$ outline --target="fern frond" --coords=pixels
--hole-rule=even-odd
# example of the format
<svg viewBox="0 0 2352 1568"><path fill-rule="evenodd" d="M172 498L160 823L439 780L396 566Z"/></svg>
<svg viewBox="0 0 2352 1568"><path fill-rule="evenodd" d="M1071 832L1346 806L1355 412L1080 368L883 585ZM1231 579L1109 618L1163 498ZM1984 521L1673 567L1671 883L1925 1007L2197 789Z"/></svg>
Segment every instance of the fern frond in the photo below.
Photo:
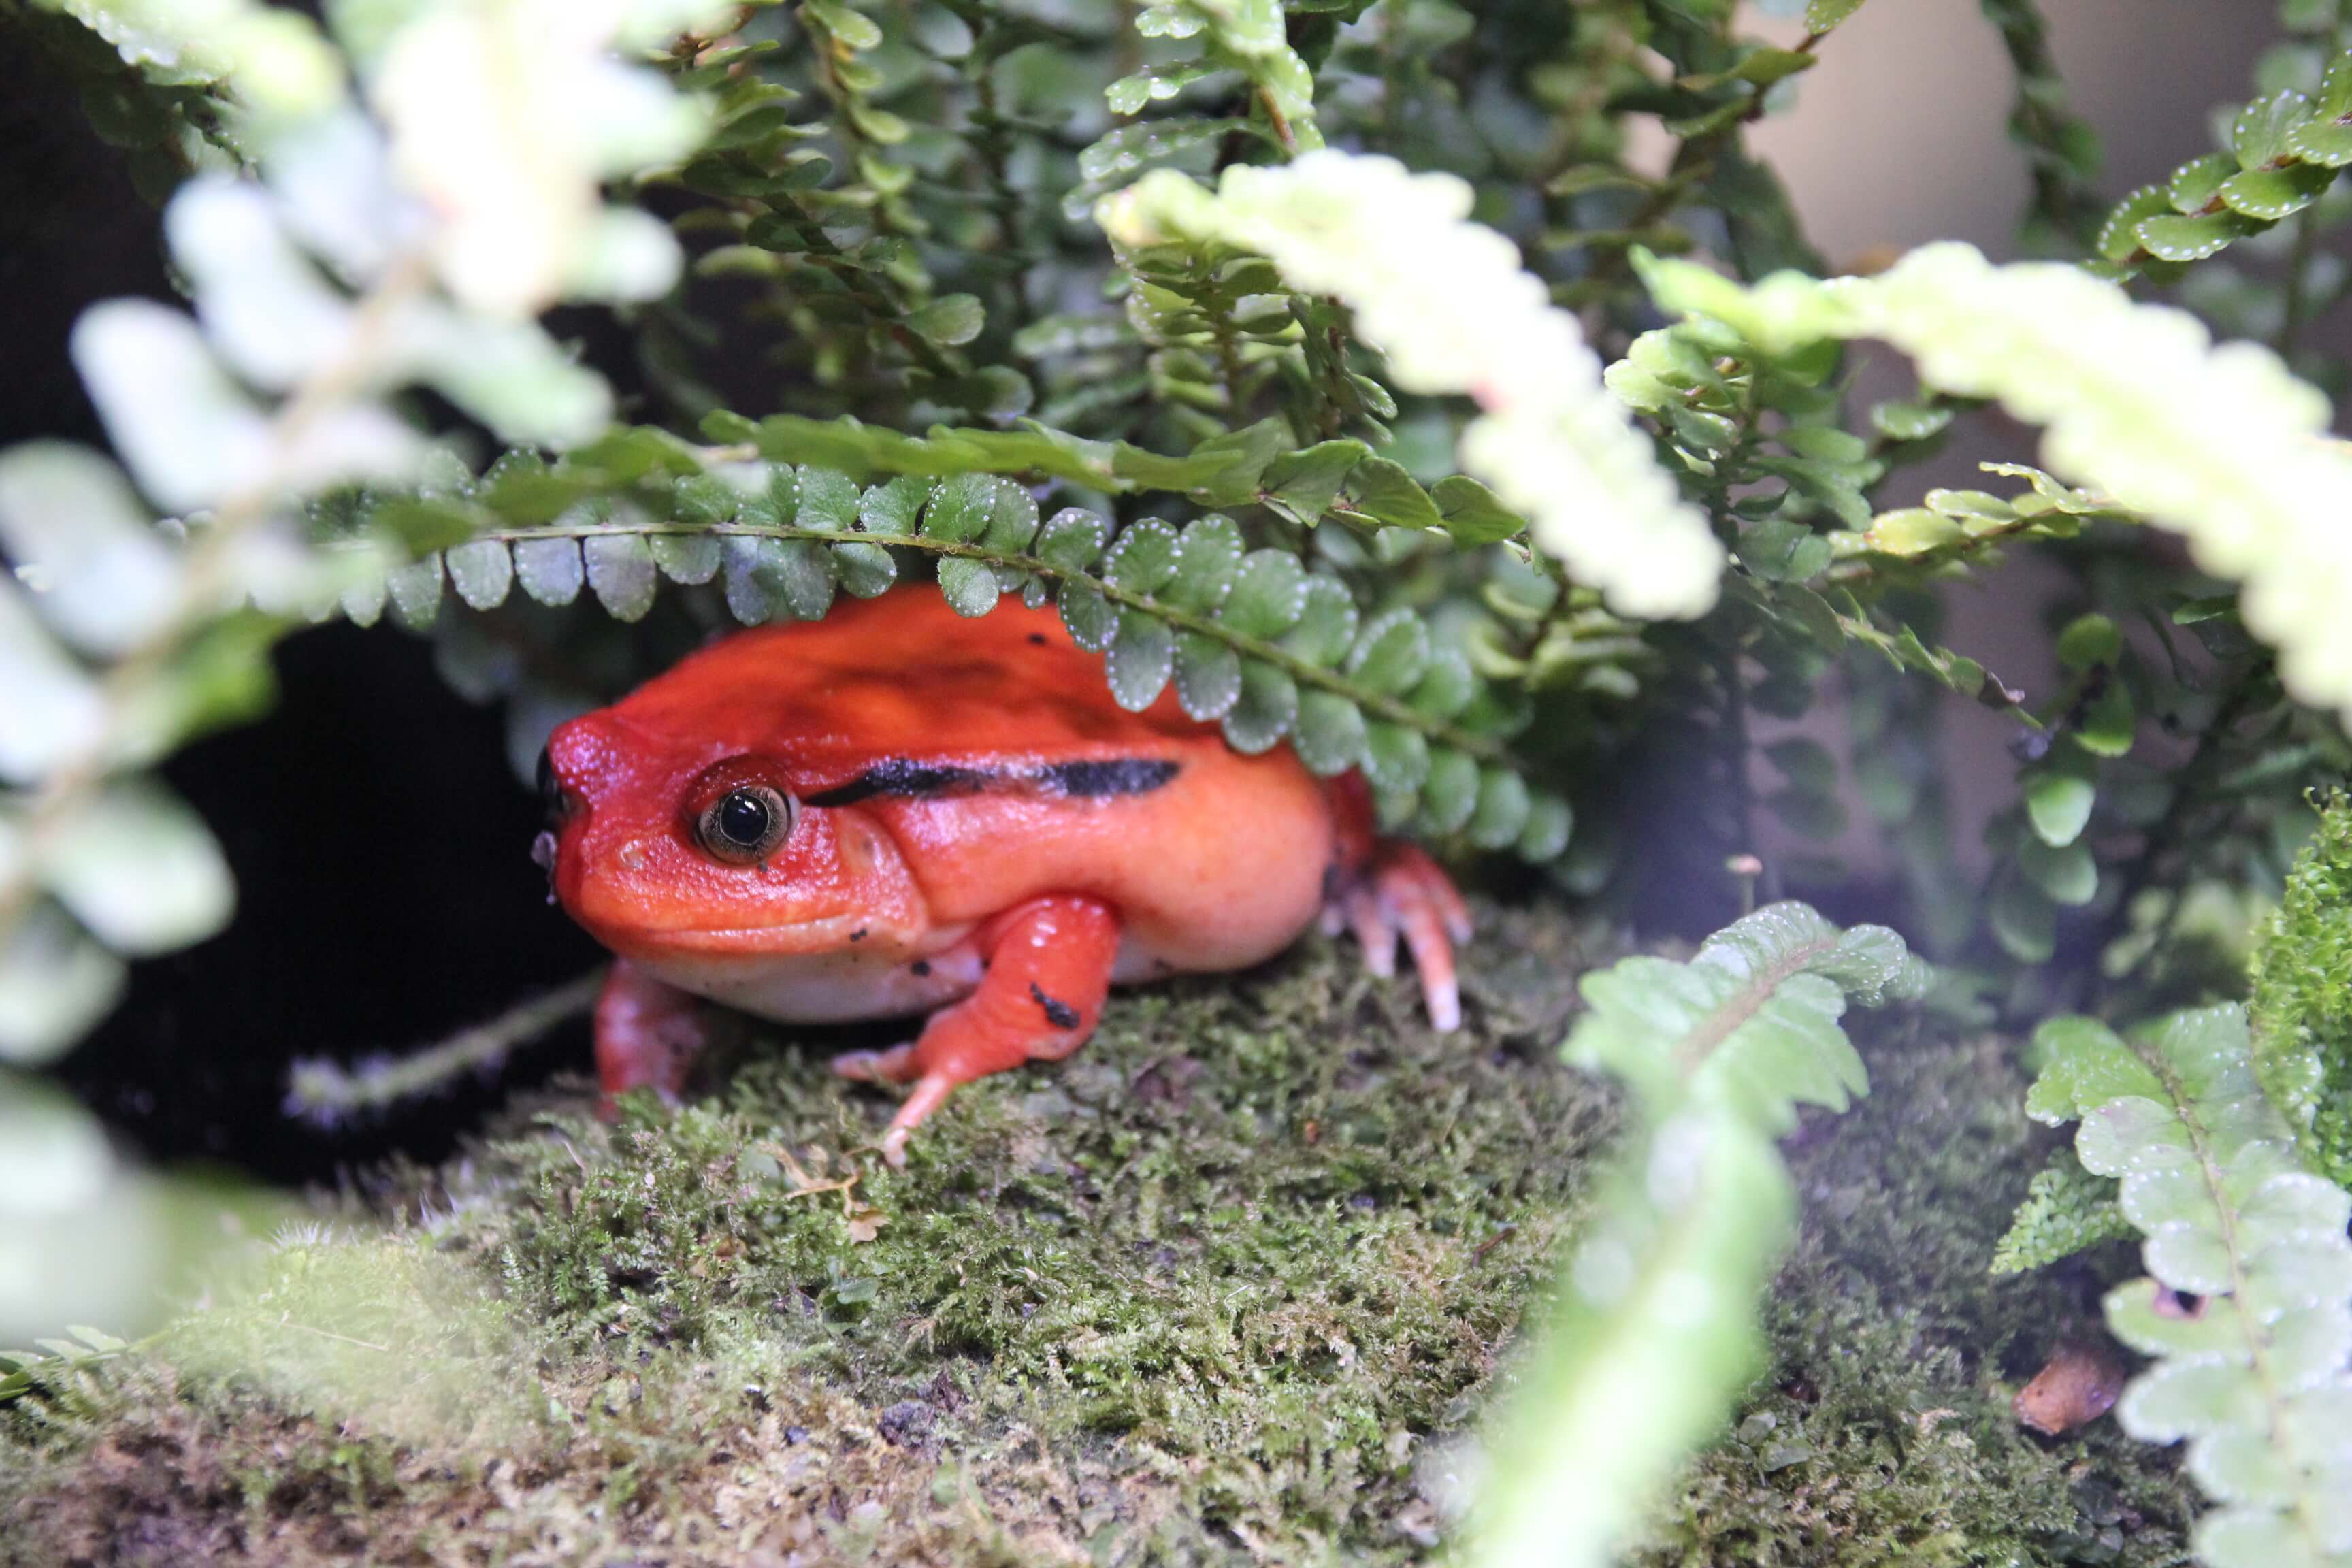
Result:
<svg viewBox="0 0 2352 1568"><path fill-rule="evenodd" d="M786 415L754 420L722 411L705 419L702 431L711 440L770 460L835 469L865 480L882 474L940 479L968 473L1050 476L1108 494L1173 492L1208 508L1261 505L1289 521L1308 526L1332 516L1359 526L1434 530L1463 544L1496 543L1525 532L1526 520L1506 509L1486 487L1465 476L1448 476L1425 488L1360 439L1334 439L1295 450L1281 421L1268 419L1205 438L1180 458L1122 442L1090 440L1026 420L1009 431L934 426L919 436L863 424L852 416L821 421ZM668 446L667 464L684 473L717 453L695 452L657 431L638 431L630 437ZM601 450L575 455L583 468L607 467Z"/></svg>
<svg viewBox="0 0 2352 1568"><path fill-rule="evenodd" d="M435 1044L400 1056L373 1055L351 1067L321 1058L297 1058L288 1068L285 1112L330 1130L411 1099L444 1091L469 1073L492 1076L516 1047L530 1043L565 1020L590 1011L607 975L602 966L547 994L534 996Z"/></svg>
<svg viewBox="0 0 2352 1568"><path fill-rule="evenodd" d="M70 16L117 49L124 61L163 86L203 86L228 91L267 115L298 118L330 110L346 97L345 64L311 19L256 0L224 0L209 4L173 0L37 0L44 7Z"/></svg>
<svg viewBox="0 0 2352 1568"><path fill-rule="evenodd" d="M90 1373L142 1348L93 1328L77 1325L66 1330L70 1338L41 1340L34 1351L0 1351L0 1405L28 1398L39 1398L68 1408L85 1410L95 1408L88 1380Z"/></svg>
<svg viewBox="0 0 2352 1568"><path fill-rule="evenodd" d="M517 587L541 604L562 605L589 592L616 618L635 619L651 606L657 574L686 585L720 582L729 610L743 624L823 617L839 591L871 598L897 582L896 550L933 559L939 589L961 615L984 615L1011 593L1034 606L1053 602L1078 645L1102 656L1114 698L1133 711L1148 707L1172 684L1189 716L1220 722L1228 743L1254 754L1287 739L1311 771L1326 776L1360 770L1375 791L1383 821L1548 860L1566 847L1572 821L1565 801L1530 785L1507 749L1509 711L1488 700L1466 659L1408 609L1363 618L1347 585L1279 549L1249 550L1231 520L1213 512L1181 527L1147 518L1117 531L1107 518L1073 507L1044 519L1031 493L1003 476L971 471L936 479L910 473L863 489L839 469L743 463L669 481L666 467L635 489L590 466L557 470L519 457L494 469L470 495L384 504L412 530L445 527L465 540L394 573L382 589L346 597L353 619L371 621L386 603L412 627L429 624L448 587L473 609L495 608ZM1007 433L983 452L1031 451L1037 437ZM561 506L548 522L515 527L505 519ZM917 438L895 437L883 449L899 455ZM678 449L653 442L647 457Z"/></svg>
<svg viewBox="0 0 2352 1568"><path fill-rule="evenodd" d="M2137 190L2112 207L2094 243L2109 276L2123 278L2144 268L2200 261L2307 208L2329 190L2339 169L2352 163L2352 53L2333 59L2315 97L2285 89L2245 105L2231 121L2227 148L2181 164L2164 181Z"/></svg>
<svg viewBox="0 0 2352 1568"><path fill-rule="evenodd" d="M2087 1172L2119 1179L2121 1212L2147 1237L2144 1257L2150 1275L2109 1292L2105 1318L2118 1338L2156 1361L2126 1387L2116 1414L2126 1431L2151 1443L2188 1442L2188 1468L2219 1507L2200 1521L2193 1536L2198 1555L2213 1568L2331 1567L2352 1558L2352 1242L2346 1237L2352 1196L2296 1165L2288 1124L2262 1091L2243 1009L2232 1005L2177 1014L2125 1039L2088 1018L2056 1019L2036 1035L2048 1060L2027 1101L2031 1114L2054 1123L2080 1120L2075 1148Z"/></svg>
<svg viewBox="0 0 2352 1568"><path fill-rule="evenodd" d="M1707 940L1689 963L1640 956L1585 978L1580 986L1591 1008L1562 1049L1570 1062L1625 1079L1633 1092L1641 1125L1603 1185L1600 1217L1573 1247L1562 1281L1560 1314L1548 1329L1497 1444L1495 1489L1474 1519L1472 1562L1501 1568L1538 1563L1577 1568L1610 1562L1691 1447L1706 1436L1759 1358L1755 1305L1791 1229L1796 1194L1770 1141L1791 1126L1799 1104L1841 1110L1867 1090L1867 1072L1839 1024L1849 999L1871 1005L1923 993L1927 972L1892 931L1865 925L1843 932L1805 905L1785 902L1762 909Z"/></svg>
<svg viewBox="0 0 2352 1568"><path fill-rule="evenodd" d="M1963 561L1990 561L2003 542L2074 538L2085 525L2101 521L2140 521L2119 505L2093 492L2066 486L2038 468L2009 463L1982 463L1979 468L1989 474L2027 480L2029 490L2004 497L1979 489L1931 489L1918 505L1877 513L1864 531L1831 533L1828 537L1836 563L1825 574L1833 581L1850 584L1888 573L1920 574Z"/></svg>
<svg viewBox="0 0 2352 1568"><path fill-rule="evenodd" d="M1842 931L1803 903L1769 905L1709 938L1688 963L1642 955L1585 978L1579 986L1591 1009L1563 1049L1570 1064L1622 1078L1654 1115L1688 1101L1725 1103L1745 1122L1773 1137L1790 1130L1800 1103L1842 1111L1868 1088L1860 1058L1836 1026L1849 999L1872 1006L1924 994L1927 970L1890 929L1866 925Z"/></svg>
<svg viewBox="0 0 2352 1568"><path fill-rule="evenodd" d="M1918 249L1880 277L1825 282L1782 273L1748 289L1690 263L1652 261L1647 275L1664 308L1717 320L1769 355L1830 339L1877 337L1914 355L1929 384L1964 395L1995 397L2014 416L2046 426L2047 462L2159 526L2182 533L2204 569L2243 583L2242 609L2247 626L2279 650L2282 679L2303 700L2352 713L2352 621L2339 612L2352 584L2352 544L2332 519L2352 487L2352 448L2327 437L2328 403L2265 349L2246 342L2215 346L2202 324L2180 310L2134 302L2122 289L2072 267L2031 262L1995 268L1967 245L1939 244Z"/></svg>
<svg viewBox="0 0 2352 1568"><path fill-rule="evenodd" d="M2020 1273L2047 1266L2100 1244L2138 1234L2116 1205L2116 1183L2086 1171L2071 1149L2055 1152L2049 1164L2032 1178L2026 1198L2018 1206L2011 1227L1998 1242L1990 1271L1996 1275Z"/></svg>
<svg viewBox="0 0 2352 1568"><path fill-rule="evenodd" d="M1353 309L1359 331L1385 353L1395 384L1411 393L1473 395L1486 410L1462 434L1461 460L1533 520L1535 539L1623 614L1654 618L1697 616L1714 603L1726 559L1705 518L1686 502L1601 384L1601 367L1573 317L1553 307L1543 282L1519 268L1517 248L1497 233L1467 220L1474 192L1450 174L1413 174L1393 160L1324 151L1281 168L1230 167L1213 195L1184 174L1160 170L1097 206L1097 219L1117 243L1132 250L1174 239L1217 243L1268 257L1296 289L1336 296Z"/></svg>
<svg viewBox="0 0 2352 1568"><path fill-rule="evenodd" d="M71 353L123 466L61 443L31 443L0 455L0 543L16 570L0 584L0 1059L43 1060L69 1045L119 994L125 955L147 955L202 939L228 919L234 889L216 845L194 815L138 773L199 729L249 714L267 700L268 644L375 575L378 542L338 555L312 549L298 525L300 508L339 484L414 482L429 473L429 443L386 399L409 383L432 386L508 441L583 444L611 419L611 391L529 318L561 297L639 300L670 287L680 252L668 228L639 210L606 205L602 182L683 156L706 129L700 107L614 52L643 50L722 10L710 3L616 5L584 24L546 26L541 47L510 47L520 13L554 16L546 0L335 17L331 38L301 15L236 0L61 5L164 80L215 84L251 111L238 121L259 174L206 174L182 185L164 213L165 235L195 311L140 300L102 301L76 321ZM391 582L395 595L421 596L421 572ZM151 507L189 519L160 525Z"/></svg>
<svg viewBox="0 0 2352 1568"><path fill-rule="evenodd" d="M2034 0L1980 0L1982 13L1999 33L2015 80L2015 94L2008 121L2010 138L2028 151L2032 197L2024 229L2040 249L2060 242L2074 247L2088 245L2096 234L2105 210L2095 184L2099 169L2099 142L2093 128L2066 106L2063 83L2051 54L2045 24Z"/></svg>
<svg viewBox="0 0 2352 1568"><path fill-rule="evenodd" d="M1145 8L1137 19L1137 30L1147 37L1202 38L1202 52L1196 58L1153 65L1112 83L1106 98L1114 113L1133 114L1152 101L1171 98L1195 79L1219 69L1239 70L1251 82L1257 109L1264 114L1272 137L1286 152L1310 152L1324 145L1314 114L1314 73L1288 44L1285 8L1276 0L1162 0Z"/></svg>

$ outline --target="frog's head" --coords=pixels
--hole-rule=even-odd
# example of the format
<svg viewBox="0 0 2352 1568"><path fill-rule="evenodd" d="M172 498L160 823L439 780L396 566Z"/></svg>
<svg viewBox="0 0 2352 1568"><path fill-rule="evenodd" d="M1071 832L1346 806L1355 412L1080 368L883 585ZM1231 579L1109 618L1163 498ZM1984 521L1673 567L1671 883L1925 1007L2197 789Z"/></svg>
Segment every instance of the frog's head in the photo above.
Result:
<svg viewBox="0 0 2352 1568"><path fill-rule="evenodd" d="M915 924L919 905L895 845L863 812L808 807L791 757L700 725L677 725L667 712L636 713L627 703L577 718L554 731L543 760L541 779L551 818L536 851L564 909L604 945L635 958L830 952L869 929L879 934Z"/></svg>

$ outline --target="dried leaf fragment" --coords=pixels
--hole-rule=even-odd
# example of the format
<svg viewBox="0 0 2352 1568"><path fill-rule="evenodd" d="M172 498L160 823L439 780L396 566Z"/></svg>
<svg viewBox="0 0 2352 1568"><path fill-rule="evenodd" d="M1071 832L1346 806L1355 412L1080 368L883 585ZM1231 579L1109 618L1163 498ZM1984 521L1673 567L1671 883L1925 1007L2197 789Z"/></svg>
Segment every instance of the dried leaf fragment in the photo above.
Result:
<svg viewBox="0 0 2352 1568"><path fill-rule="evenodd" d="M2014 1397L2011 1409L2021 1425L2046 1435L2058 1436L2098 1418L2114 1407L2127 1373L2117 1352L2108 1345L2064 1342L2053 1353L2048 1363Z"/></svg>

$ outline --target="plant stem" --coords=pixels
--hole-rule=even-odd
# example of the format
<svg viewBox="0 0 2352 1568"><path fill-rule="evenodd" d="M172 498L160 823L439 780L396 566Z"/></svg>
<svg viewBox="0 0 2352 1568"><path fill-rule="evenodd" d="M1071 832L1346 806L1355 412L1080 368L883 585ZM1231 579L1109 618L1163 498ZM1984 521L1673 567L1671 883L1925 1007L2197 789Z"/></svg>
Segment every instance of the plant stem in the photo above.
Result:
<svg viewBox="0 0 2352 1568"><path fill-rule="evenodd" d="M2294 235L2283 287L2282 320L2273 345L2278 355L2291 365L2295 344L2305 324L2308 308L2309 269L2316 250L2317 229L2315 206L2306 206L2297 216Z"/></svg>
<svg viewBox="0 0 2352 1568"><path fill-rule="evenodd" d="M1751 88L1749 100L1738 117L1701 135L1680 141L1670 163L1666 178L1653 187L1641 207L1622 225L1621 232L1633 237L1671 216L1686 196L1714 175L1717 151L1740 141L1746 126L1764 117L1767 89ZM1630 275L1632 243L1610 247L1596 258L1585 282L1599 289L1612 286ZM1812 55L1827 34L1811 33L1801 42L1794 52Z"/></svg>
<svg viewBox="0 0 2352 1568"><path fill-rule="evenodd" d="M1982 12L1998 31L2012 68L2017 91L2007 126L2012 138L2032 150L2028 221L2038 219L2057 235L2086 249L2095 237L2106 205L2087 184L2066 144L2070 138L2088 139L2089 127L2063 106L2063 84L2049 50L2045 25L2032 0L1982 0Z"/></svg>
<svg viewBox="0 0 2352 1568"><path fill-rule="evenodd" d="M1724 764L1731 792L1736 855L1755 857L1755 795L1750 766L1750 742L1741 640L1735 635L1722 666L1725 698L1723 714ZM1763 870L1769 898L1778 877L1769 864Z"/></svg>
<svg viewBox="0 0 2352 1568"><path fill-rule="evenodd" d="M607 972L602 966L551 992L528 999L503 1013L413 1054L362 1062L356 1070L316 1058L296 1062L289 1074L287 1109L291 1114L331 1125L356 1112L383 1110L400 1101L440 1090L466 1072L494 1070L509 1052L593 1005Z"/></svg>
<svg viewBox="0 0 2352 1568"><path fill-rule="evenodd" d="M1750 766L1750 743L1744 665L1745 631L1734 622L1719 669L1725 695L1723 716L1724 764L1732 794L1734 855L1761 860L1755 854L1755 796ZM1738 383L1739 394L1734 415L1734 441L1716 467L1706 498L1708 517L1727 548L1737 545L1738 525L1731 510L1729 476L1740 469L1755 441L1757 419L1755 377ZM1778 888L1778 871L1767 865L1760 873L1769 897ZM1746 882L1746 893L1752 898L1754 882Z"/></svg>
<svg viewBox="0 0 2352 1568"><path fill-rule="evenodd" d="M2318 233L2318 207L2315 204L2306 206L2297 215L2295 232L2283 285L2283 308L2281 323L2272 346L2292 369L2295 346L2308 318L2310 308L2310 267L2316 255ZM2329 58L2343 55L2352 26L2352 0L2337 0L2328 47Z"/></svg>
<svg viewBox="0 0 2352 1568"><path fill-rule="evenodd" d="M1237 427L1247 422L1244 416L1243 372L1237 335L1230 313L1220 303L1207 311L1227 405L1226 411L1229 427Z"/></svg>
<svg viewBox="0 0 2352 1568"><path fill-rule="evenodd" d="M2141 850L2124 875L2106 942L2115 941L2129 924L2131 905L2155 880L2158 868L2184 835L2197 806L2204 803L2199 789L2234 726L2250 710L2260 688L2264 661L2258 660L2239 675L2210 724L2205 727L2191 755L2174 774L2173 789L2162 816L2146 833ZM2166 918L2168 926L2179 911L2181 896L2177 890Z"/></svg>
<svg viewBox="0 0 2352 1568"><path fill-rule="evenodd" d="M1009 168L1008 123L1001 114L993 72L1000 58L975 40L971 77L977 107L971 121L977 133L973 142L988 184L1009 269L1006 283L1010 309L1004 329L1008 337L1027 323L1029 279L1034 258L1023 235L1023 199L1011 181Z"/></svg>
<svg viewBox="0 0 2352 1568"><path fill-rule="evenodd" d="M1271 127L1286 156L1295 156L1298 151L1296 137L1288 120L1280 108L1271 89L1262 85L1256 89L1257 100L1266 114Z"/></svg>

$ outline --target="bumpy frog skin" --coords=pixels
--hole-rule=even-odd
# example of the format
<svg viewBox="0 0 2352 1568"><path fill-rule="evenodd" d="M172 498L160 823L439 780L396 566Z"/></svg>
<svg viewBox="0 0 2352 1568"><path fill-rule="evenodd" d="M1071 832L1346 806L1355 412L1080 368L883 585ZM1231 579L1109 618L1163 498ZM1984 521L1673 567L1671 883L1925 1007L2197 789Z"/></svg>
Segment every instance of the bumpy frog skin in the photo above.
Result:
<svg viewBox="0 0 2352 1568"><path fill-rule="evenodd" d="M644 1086L675 1097L701 1038L695 995L782 1022L929 1016L913 1043L835 1058L843 1075L913 1086L883 1142L896 1160L911 1131L964 1081L1076 1050L1095 1028L1109 984L1252 966L1285 948L1318 917L1358 932L1373 973L1391 974L1400 934L1414 957L1433 1026L1450 1030L1460 1018L1451 942L1467 939L1467 910L1443 872L1414 848L1376 841L1360 780L1317 781L1286 748L1244 757L1181 710L1172 690L1139 715L1115 705L1097 658L1075 647L1054 613L1006 606L979 619L957 616L937 594L909 588L838 608L824 621L742 631L704 649L619 702L561 726L548 746L552 887L566 910L619 957L595 1014L600 1082L607 1098Z"/></svg>

